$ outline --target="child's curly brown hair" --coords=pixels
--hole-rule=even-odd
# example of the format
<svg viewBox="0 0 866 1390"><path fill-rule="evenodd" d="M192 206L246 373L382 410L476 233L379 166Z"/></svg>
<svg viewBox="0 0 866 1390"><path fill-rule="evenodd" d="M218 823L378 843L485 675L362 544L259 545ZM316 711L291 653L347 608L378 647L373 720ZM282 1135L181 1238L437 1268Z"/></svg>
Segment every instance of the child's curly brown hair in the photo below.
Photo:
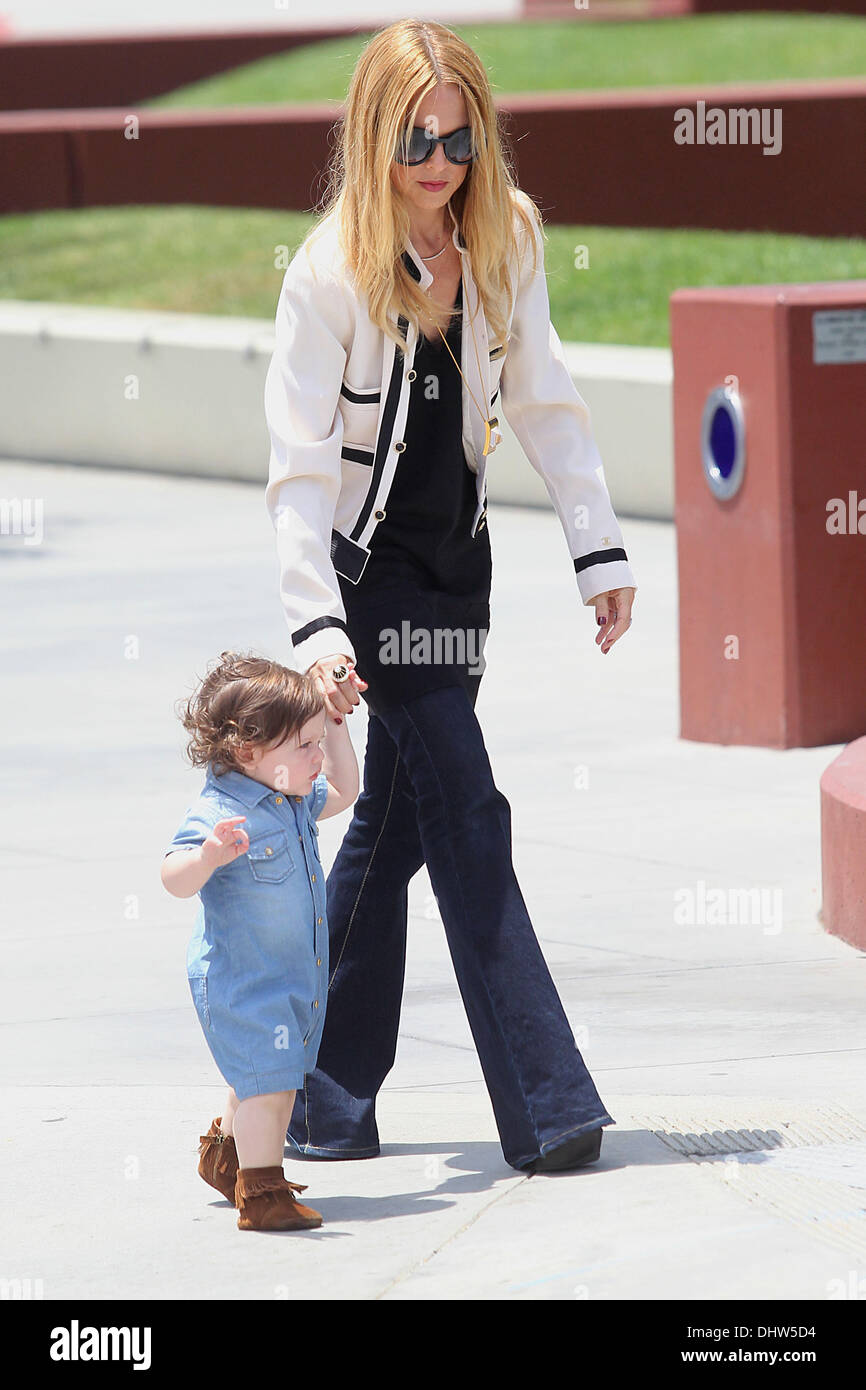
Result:
<svg viewBox="0 0 866 1390"><path fill-rule="evenodd" d="M176 710L190 736L186 751L194 767L212 764L215 776L229 769L247 774L240 752L244 745L269 747L288 739L325 708L324 699L310 676L293 671L270 659L228 649L212 665L192 696L177 702Z"/></svg>

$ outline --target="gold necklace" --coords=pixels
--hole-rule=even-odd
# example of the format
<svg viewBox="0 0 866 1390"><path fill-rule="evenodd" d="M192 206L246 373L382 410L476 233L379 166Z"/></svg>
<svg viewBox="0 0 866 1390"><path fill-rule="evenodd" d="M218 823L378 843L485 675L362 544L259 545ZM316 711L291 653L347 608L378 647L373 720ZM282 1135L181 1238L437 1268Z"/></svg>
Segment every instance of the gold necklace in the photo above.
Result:
<svg viewBox="0 0 866 1390"><path fill-rule="evenodd" d="M452 357L475 405L484 420L485 432L485 438L483 450L483 456L489 455L503 439L499 427L498 417L489 417L481 409L444 334L437 323L437 328L449 352ZM478 369L479 379L483 380L475 333L473 324L470 319L470 326ZM463 291L463 279L461 270L460 286ZM465 309L465 293L462 293L462 301Z"/></svg>

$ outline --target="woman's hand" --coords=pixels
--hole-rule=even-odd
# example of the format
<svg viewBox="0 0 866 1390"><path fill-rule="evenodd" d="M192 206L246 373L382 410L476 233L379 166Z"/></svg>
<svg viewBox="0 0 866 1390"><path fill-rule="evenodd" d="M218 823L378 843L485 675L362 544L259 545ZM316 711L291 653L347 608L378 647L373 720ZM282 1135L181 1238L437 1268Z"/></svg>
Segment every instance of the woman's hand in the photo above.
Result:
<svg viewBox="0 0 866 1390"><path fill-rule="evenodd" d="M595 596L592 600L596 610L596 619L599 629L595 643L601 646L602 653L607 653L612 645L625 633L631 624L631 613L635 591L635 587L622 587Z"/></svg>
<svg viewBox="0 0 866 1390"><path fill-rule="evenodd" d="M368 683L361 678L354 668L355 664L352 658L339 654L319 659L307 671L307 675L314 678L318 689L324 697L327 715L340 724L344 714L353 712L354 706L360 702L359 689L368 689ZM344 682L335 682L332 675L333 669L343 663L349 668L349 675Z"/></svg>

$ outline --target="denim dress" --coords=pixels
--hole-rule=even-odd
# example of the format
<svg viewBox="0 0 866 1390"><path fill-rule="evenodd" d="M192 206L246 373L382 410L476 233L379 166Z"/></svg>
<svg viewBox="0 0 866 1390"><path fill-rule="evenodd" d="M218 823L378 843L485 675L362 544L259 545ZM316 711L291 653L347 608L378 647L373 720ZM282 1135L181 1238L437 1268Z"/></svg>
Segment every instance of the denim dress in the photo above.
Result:
<svg viewBox="0 0 866 1390"><path fill-rule="evenodd" d="M327 801L328 783L321 772L306 797L278 791L233 769L216 776L210 763L199 798L189 807L166 852L201 846L219 820L243 814L242 827L249 835L249 850L214 871L198 893L199 909L187 952L187 973L193 1001L207 1044L222 1075L241 1100L254 1095L299 1089L316 1063L326 1008L328 977L328 941L325 875L319 855L317 818Z"/></svg>

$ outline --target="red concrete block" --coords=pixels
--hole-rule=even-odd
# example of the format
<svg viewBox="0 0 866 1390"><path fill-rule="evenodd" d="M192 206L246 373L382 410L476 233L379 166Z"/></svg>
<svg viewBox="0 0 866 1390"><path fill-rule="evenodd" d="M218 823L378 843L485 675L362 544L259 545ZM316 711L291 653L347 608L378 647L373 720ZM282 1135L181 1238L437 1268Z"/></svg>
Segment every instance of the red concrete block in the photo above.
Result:
<svg viewBox="0 0 866 1390"><path fill-rule="evenodd" d="M809 235L866 236L866 161L861 157L866 119L866 78L828 82L758 83L603 92L516 94L499 103L506 137L517 159L519 182L533 194L551 223L773 231ZM335 125L343 107L321 104L136 111L135 105L84 111L38 110L0 114L0 212L21 212L43 207L182 202L229 206L311 208L324 190ZM66 199L48 203L58 190L40 179L44 137L62 134L66 169ZM139 122L139 143L123 137L133 118Z"/></svg>
<svg viewBox="0 0 866 1390"><path fill-rule="evenodd" d="M820 915L825 930L866 951L866 738L860 738L847 746L826 769L820 780L822 868L822 907Z"/></svg>
<svg viewBox="0 0 866 1390"><path fill-rule="evenodd" d="M699 741L783 748L845 742L866 732L866 280L798 285L679 290L670 298L674 383L675 513L678 549L681 736ZM728 383L739 392L745 427L745 467L739 491L722 501L712 493L702 462L701 428L708 393Z"/></svg>
<svg viewBox="0 0 866 1390"><path fill-rule="evenodd" d="M265 29L207 31L203 29L63 35L58 36L18 37L14 33L4 34L0 18L0 111L128 106L207 77L280 52L364 30L353 24L294 30L276 26Z"/></svg>

